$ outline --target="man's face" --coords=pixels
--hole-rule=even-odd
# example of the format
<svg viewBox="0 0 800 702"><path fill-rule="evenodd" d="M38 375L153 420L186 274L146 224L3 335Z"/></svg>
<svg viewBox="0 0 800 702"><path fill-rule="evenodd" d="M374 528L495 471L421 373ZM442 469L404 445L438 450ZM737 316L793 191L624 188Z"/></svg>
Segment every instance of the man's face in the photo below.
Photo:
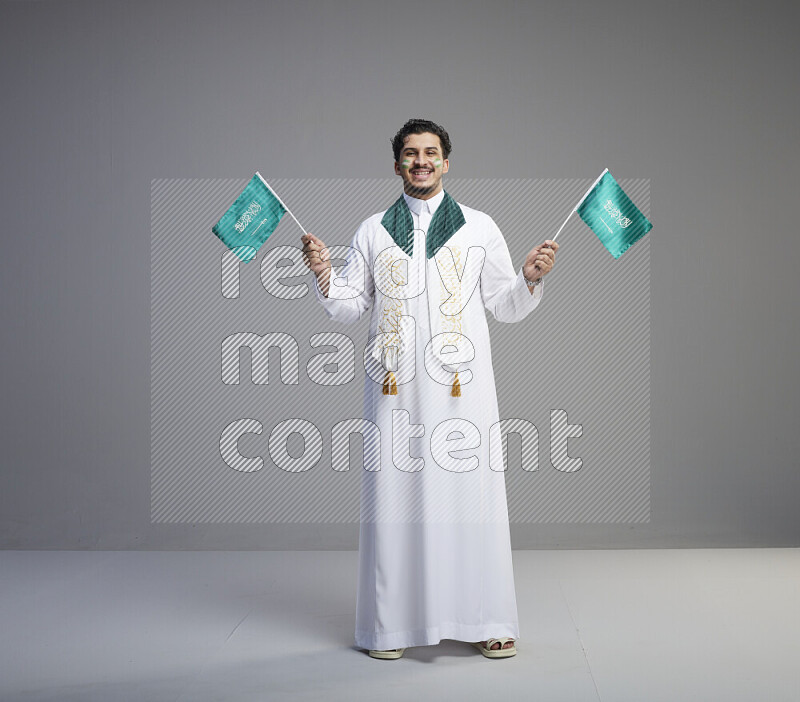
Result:
<svg viewBox="0 0 800 702"><path fill-rule="evenodd" d="M400 161L394 164L395 173L403 179L404 191L410 196L422 199L429 199L442 190L442 175L449 170L449 159L444 159L439 137L430 133L410 134L406 139L400 153Z"/></svg>

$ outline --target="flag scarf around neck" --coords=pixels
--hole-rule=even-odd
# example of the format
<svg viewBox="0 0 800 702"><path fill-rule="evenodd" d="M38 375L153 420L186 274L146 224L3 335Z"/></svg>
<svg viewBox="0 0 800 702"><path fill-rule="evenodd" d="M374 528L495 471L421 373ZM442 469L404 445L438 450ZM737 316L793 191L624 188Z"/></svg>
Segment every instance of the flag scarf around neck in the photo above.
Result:
<svg viewBox="0 0 800 702"><path fill-rule="evenodd" d="M402 195L384 215L381 223L396 244L376 256L374 271L376 287L383 293L380 297L380 320L372 351L372 357L386 369L388 378L401 385L409 379L404 377L402 361L414 355L414 320L410 317L407 299L418 296L425 289L427 296L431 344L429 350L442 368L437 381L456 392L459 369L474 357L474 350L463 338L469 339L467 316L463 312L471 293L475 290L486 253L478 246L465 251L459 246L446 244L466 222L460 207L450 195L446 193L434 214L427 232L417 230L415 237L413 217ZM397 394L396 388L389 392L385 394Z"/></svg>
<svg viewBox="0 0 800 702"><path fill-rule="evenodd" d="M258 251L277 227L287 209L257 171L235 201L212 228L213 233L240 259L246 264L253 259Z"/></svg>
<svg viewBox="0 0 800 702"><path fill-rule="evenodd" d="M607 169L576 210L581 218L597 236L606 249L617 259L652 229L652 225L642 212L635 205Z"/></svg>
<svg viewBox="0 0 800 702"><path fill-rule="evenodd" d="M426 235L426 258L430 259L440 247L450 239L466 222L462 210L453 198L446 191L444 197L433 217L428 231ZM381 223L398 246L411 257L413 248L413 218L403 195L385 213Z"/></svg>

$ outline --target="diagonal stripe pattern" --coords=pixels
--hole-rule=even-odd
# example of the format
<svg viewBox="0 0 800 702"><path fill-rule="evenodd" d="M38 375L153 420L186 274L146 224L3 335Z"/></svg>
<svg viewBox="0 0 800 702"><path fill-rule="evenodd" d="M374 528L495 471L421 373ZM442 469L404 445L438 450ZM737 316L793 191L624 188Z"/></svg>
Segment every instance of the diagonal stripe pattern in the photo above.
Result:
<svg viewBox="0 0 800 702"><path fill-rule="evenodd" d="M345 328L329 322L315 301L310 279L296 258L278 260L277 247L300 248L300 229L286 216L252 263L236 263L209 230L246 184L247 179L156 179L151 182L151 521L167 523L344 523L370 517L359 513L363 454L380 451L381 442L391 445L392 436L378 437L361 418L367 319ZM650 235L615 262L584 224L574 221L561 233L557 267L547 279L543 304L521 324L501 324L488 317L500 412L508 437L502 440L509 518L518 523L625 523L650 521ZM517 266L531 247L552 236L592 179L447 179L446 189L460 202L491 214L504 234ZM278 179L266 177L307 229L330 244L347 245L362 219L389 206L398 196L396 179ZM618 181L646 216L650 217L650 179L622 179ZM537 442L513 431L533 424L538 430ZM411 440L431 442L432 426L423 438ZM538 448L538 461L528 454Z"/></svg>

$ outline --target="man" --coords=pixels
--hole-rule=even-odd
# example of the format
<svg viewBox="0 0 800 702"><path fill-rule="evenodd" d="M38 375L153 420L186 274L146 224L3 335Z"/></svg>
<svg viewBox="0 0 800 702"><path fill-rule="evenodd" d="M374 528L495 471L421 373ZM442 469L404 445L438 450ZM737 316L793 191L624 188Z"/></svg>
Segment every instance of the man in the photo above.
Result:
<svg viewBox="0 0 800 702"><path fill-rule="evenodd" d="M531 249L519 270L514 268L502 234L490 216L456 202L443 188L442 176L449 171L450 138L445 130L431 121L410 119L393 138L394 172L402 179L404 192L390 208L365 220L356 232L344 266L332 270L326 244L312 233L302 237L306 264L316 276L316 294L328 317L348 324L356 321L372 306L369 343L365 357L364 420L373 433L365 433L355 643L376 658L400 658L406 647L435 644L445 638L470 642L489 658L514 656L518 627L501 446L497 429L498 412L485 307L501 322L519 322L537 306L543 293L543 277L552 270L558 244L549 240ZM519 376L535 392L531 362L521 355Z"/></svg>

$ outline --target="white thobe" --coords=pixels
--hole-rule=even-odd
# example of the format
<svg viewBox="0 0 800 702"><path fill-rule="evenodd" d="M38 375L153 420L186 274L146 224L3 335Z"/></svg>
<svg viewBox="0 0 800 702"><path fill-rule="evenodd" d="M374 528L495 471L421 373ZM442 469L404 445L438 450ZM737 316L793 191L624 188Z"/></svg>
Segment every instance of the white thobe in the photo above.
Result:
<svg viewBox="0 0 800 702"><path fill-rule="evenodd" d="M491 428L499 419L485 308L500 322L519 322L537 306L542 296L543 283L530 293L520 268L515 270L502 232L488 215L459 204L467 222L445 243L462 267L470 247L480 247L486 252L479 280L464 309L475 357L459 369L461 397L451 396L452 375L440 363L426 366L426 345L431 337L428 295L440 291L429 267L424 292L407 300L406 313L414 317L415 342L410 361L415 361L414 373L398 372L398 394L384 395L381 381L386 371L365 353L364 417L380 429L379 447L365 438L365 457L361 483L361 512L355 641L360 648L381 650L436 644L444 638L471 642L506 636L519 638L519 632L501 443L490 440ZM371 307L370 338L379 331L382 287L375 284L376 258L396 244L381 223L384 211L364 221L354 236L345 266L333 270L327 298L316 285L316 295L330 319L353 324ZM404 195L417 230L426 232L444 191L426 201ZM424 238L415 232L413 258L425 257ZM531 370L522 355L515 371L520 378L529 377Z"/></svg>

